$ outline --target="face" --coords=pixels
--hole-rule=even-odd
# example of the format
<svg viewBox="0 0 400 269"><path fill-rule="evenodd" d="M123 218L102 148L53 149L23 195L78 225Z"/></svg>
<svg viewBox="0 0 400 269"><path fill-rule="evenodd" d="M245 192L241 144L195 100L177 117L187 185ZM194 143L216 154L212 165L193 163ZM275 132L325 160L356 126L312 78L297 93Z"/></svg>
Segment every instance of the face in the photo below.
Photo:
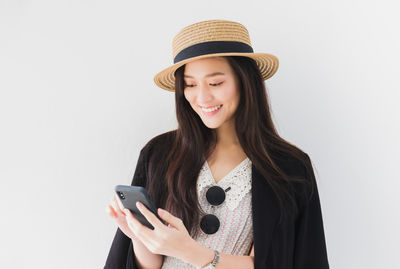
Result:
<svg viewBox="0 0 400 269"><path fill-rule="evenodd" d="M233 115L239 103L240 93L239 94L238 82L233 70L226 59L222 57L209 57L190 62L185 65L184 76L185 85L184 92L185 97L193 109L200 117L205 125L209 128L218 128L224 125L230 125L234 123Z"/></svg>

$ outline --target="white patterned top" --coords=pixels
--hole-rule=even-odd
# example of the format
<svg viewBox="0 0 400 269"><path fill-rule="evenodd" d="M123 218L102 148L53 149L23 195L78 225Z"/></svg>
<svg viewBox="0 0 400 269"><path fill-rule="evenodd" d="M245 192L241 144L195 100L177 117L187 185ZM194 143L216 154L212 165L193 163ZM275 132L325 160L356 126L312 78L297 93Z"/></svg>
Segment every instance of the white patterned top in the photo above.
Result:
<svg viewBox="0 0 400 269"><path fill-rule="evenodd" d="M249 158L247 158L216 183L213 177L210 169L206 160L200 171L197 183L197 191L201 207L207 213L216 215L220 222L220 228L215 234L206 234L201 230L199 237L195 238L196 241L211 249L217 250L221 253L233 255L248 255L253 241L252 213L251 206L251 196L252 164ZM229 186L231 189L227 191L225 200L220 206L213 206L209 204L206 198L206 192L209 187L215 185L222 187L225 191ZM162 269L182 268L183 269L192 269L196 267L181 260L174 257L165 256Z"/></svg>

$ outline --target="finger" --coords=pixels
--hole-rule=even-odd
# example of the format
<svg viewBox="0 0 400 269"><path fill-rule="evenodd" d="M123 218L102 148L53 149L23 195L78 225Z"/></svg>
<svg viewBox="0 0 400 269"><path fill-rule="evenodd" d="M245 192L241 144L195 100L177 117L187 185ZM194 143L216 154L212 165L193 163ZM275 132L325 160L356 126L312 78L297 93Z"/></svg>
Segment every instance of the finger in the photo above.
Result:
<svg viewBox="0 0 400 269"><path fill-rule="evenodd" d="M106 212L109 216L114 217L114 218L118 216L113 207L109 205L107 205L106 209L105 207Z"/></svg>
<svg viewBox="0 0 400 269"><path fill-rule="evenodd" d="M154 213L149 210L146 206L139 202L138 201L136 205L139 210L153 227L156 228L160 229L164 228L165 225L156 217Z"/></svg>
<svg viewBox="0 0 400 269"><path fill-rule="evenodd" d="M125 209L126 216L126 220L128 227L132 232L133 235L132 240L140 241L142 244L146 246L146 248L150 250L152 245L153 245L156 238L154 231L148 228L138 221L129 209Z"/></svg>
<svg viewBox="0 0 400 269"><path fill-rule="evenodd" d="M119 195L118 197L115 193L114 197L114 201L115 200L120 210L123 211L125 208L122 203L119 197Z"/></svg>
<svg viewBox="0 0 400 269"><path fill-rule="evenodd" d="M135 217L129 209L124 209L124 211L126 218L127 222L131 222L137 226L140 227L141 224Z"/></svg>
<svg viewBox="0 0 400 269"><path fill-rule="evenodd" d="M114 196L112 200L113 201L111 201L115 211L116 211L117 215L121 215L125 216L125 213L122 211L117 202L115 196Z"/></svg>
<svg viewBox="0 0 400 269"><path fill-rule="evenodd" d="M119 209L123 212L125 208L123 204L122 204L120 199L118 198L120 197L115 194L114 196L114 200L117 204Z"/></svg>
<svg viewBox="0 0 400 269"><path fill-rule="evenodd" d="M125 209L124 211L126 215L126 220L129 228L132 230L136 237L140 239L141 240L147 239L153 236L148 233L152 231L152 230L142 224L134 217L132 213L129 209Z"/></svg>
<svg viewBox="0 0 400 269"><path fill-rule="evenodd" d="M182 229L186 229L183 222L180 218L176 217L169 212L163 209L159 208L158 209L158 213L162 219L166 221L166 222L170 224L168 226L172 225L174 227L180 230Z"/></svg>

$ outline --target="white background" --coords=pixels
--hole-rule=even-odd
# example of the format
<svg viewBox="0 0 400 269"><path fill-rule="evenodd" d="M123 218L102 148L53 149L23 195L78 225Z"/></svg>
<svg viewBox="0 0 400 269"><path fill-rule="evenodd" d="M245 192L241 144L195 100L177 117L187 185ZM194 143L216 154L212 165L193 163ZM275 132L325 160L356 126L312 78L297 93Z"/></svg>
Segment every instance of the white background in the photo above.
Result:
<svg viewBox="0 0 400 269"><path fill-rule="evenodd" d="M156 87L152 76L172 63L172 38L181 29L189 24L208 19L226 19L240 22L248 28L254 51L272 53L280 59L280 65L276 74L266 82L271 101L274 120L281 135L308 153L314 164L322 207L330 268L400 268L399 251L400 234L398 165L400 144L399 71L400 49L398 6L388 1L311 0L307 1L110 1L88 0L48 1L0 0L0 215L0 268L103 268L117 225L105 213L104 209L112 197L114 185L131 183L140 148L153 136L176 128L174 94Z"/></svg>

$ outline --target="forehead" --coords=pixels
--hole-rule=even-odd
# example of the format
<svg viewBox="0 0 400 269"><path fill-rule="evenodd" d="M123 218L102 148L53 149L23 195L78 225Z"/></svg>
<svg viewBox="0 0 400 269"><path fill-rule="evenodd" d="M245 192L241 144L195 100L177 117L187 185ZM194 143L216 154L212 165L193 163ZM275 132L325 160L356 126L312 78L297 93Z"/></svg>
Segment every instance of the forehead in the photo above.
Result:
<svg viewBox="0 0 400 269"><path fill-rule="evenodd" d="M231 70L230 66L225 58L221 57L207 57L209 58L198 59L185 64L184 75L187 78L203 78L219 75L231 75Z"/></svg>

